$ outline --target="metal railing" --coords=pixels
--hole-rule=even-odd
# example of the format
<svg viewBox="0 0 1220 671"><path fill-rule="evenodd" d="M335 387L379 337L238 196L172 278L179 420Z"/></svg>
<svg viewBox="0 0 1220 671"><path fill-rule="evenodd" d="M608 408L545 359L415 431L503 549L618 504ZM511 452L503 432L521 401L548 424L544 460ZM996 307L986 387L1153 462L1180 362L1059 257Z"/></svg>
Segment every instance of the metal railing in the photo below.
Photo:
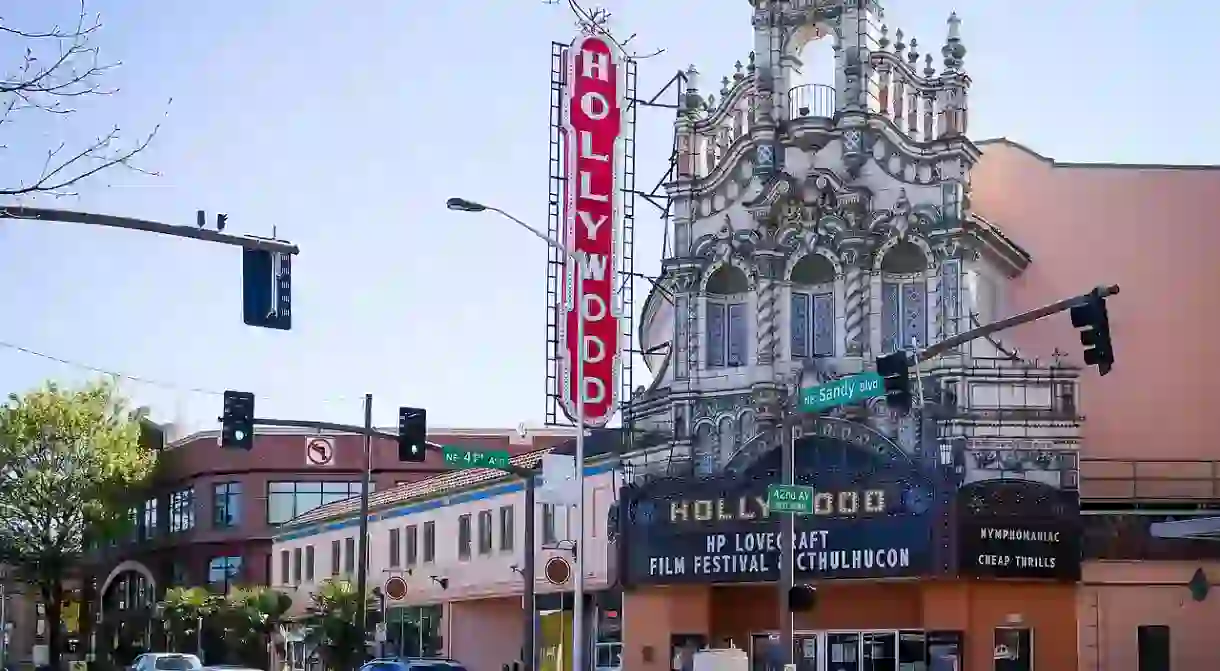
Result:
<svg viewBox="0 0 1220 671"><path fill-rule="evenodd" d="M836 112L836 89L830 86L821 84L806 84L791 88L787 94L788 111L790 120L794 120L806 118L833 118Z"/></svg>
<svg viewBox="0 0 1220 671"><path fill-rule="evenodd" d="M1183 500L1220 500L1220 460L1190 459L1135 459L1082 457L1080 461L1080 489L1082 498L1096 500L1174 501Z"/></svg>

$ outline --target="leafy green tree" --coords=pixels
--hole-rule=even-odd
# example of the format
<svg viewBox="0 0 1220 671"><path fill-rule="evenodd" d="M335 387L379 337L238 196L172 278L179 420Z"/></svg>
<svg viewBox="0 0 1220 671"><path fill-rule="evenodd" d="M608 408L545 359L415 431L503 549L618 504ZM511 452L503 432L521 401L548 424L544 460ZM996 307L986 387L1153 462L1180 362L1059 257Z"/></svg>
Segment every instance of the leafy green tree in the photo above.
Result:
<svg viewBox="0 0 1220 671"><path fill-rule="evenodd" d="M230 590L223 600L221 623L224 633L224 638L244 662L260 668L269 660L269 645L273 634L283 624L292 604L292 599L289 595L268 587L238 587Z"/></svg>
<svg viewBox="0 0 1220 671"><path fill-rule="evenodd" d="M319 584L316 592L312 594L304 622L307 626L306 642L316 646L325 668L342 671L356 668L364 660L369 631L360 631L356 624L361 607L367 611L375 606L371 591L360 596L353 582L341 579L330 579Z"/></svg>
<svg viewBox="0 0 1220 671"><path fill-rule="evenodd" d="M165 591L163 616L170 649L184 651L197 649L201 634L201 626L216 613L221 604L218 597L202 587L173 587Z"/></svg>
<svg viewBox="0 0 1220 671"><path fill-rule="evenodd" d="M20 396L13 394L0 409L0 560L9 565L20 579L37 588L46 606L47 621L58 624L64 597L63 577L78 563L86 548L86 540L106 540L130 526L126 514L131 492L151 474L157 453L141 445L140 419L108 383L99 382L71 390L52 383ZM61 627L48 627L51 664L57 666L61 647Z"/></svg>

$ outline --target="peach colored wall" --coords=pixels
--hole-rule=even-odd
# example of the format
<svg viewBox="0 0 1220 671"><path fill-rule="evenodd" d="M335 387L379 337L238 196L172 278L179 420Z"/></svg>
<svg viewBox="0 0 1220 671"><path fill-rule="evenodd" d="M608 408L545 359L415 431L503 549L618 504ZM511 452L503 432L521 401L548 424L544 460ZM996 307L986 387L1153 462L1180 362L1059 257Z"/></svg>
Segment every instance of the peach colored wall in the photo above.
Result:
<svg viewBox="0 0 1220 671"><path fill-rule="evenodd" d="M523 566L524 526L523 520L524 493L519 488L509 494L482 496L469 501L458 498L471 492L454 492L449 496L460 501L440 507L370 521L370 585L377 586L390 575L403 572L389 568L389 529L418 524L420 561L405 579L408 584L408 595L401 605L423 605L474 598L520 595L523 587L521 577L511 568ZM276 542L273 546L273 585L294 595L294 608L302 608L317 582L331 577L331 540L358 536L355 523L341 528ZM602 469L586 478L586 527L588 549L584 555L587 590L601 589L608 584L608 513L617 496L617 473ZM311 545L315 548L315 581L289 586L280 574L280 552ZM489 555L479 555L477 548L477 516L482 509L492 511L493 550ZM458 520L463 513L472 515L473 553L468 560L459 559L457 554ZM500 551L499 507L514 506L514 541L512 551ZM536 554L536 588L539 594L561 590L543 579L543 566L551 556L572 557L568 550L544 550ZM436 557L434 562L422 563L423 525L427 520L436 522ZM561 509L556 514L556 532L560 540L575 538L576 518ZM534 513L539 544L542 532L542 507L538 505ZM430 576L449 578L448 589L442 589Z"/></svg>
<svg viewBox="0 0 1220 671"><path fill-rule="evenodd" d="M1193 602L1185 585L1199 566L1214 580L1220 573L1220 562L1086 562L1084 566L1084 583L1078 593L1078 623L1081 646L1081 671L1137 671L1137 627L1141 625L1166 625L1170 627L1171 663L1173 669L1220 669L1220 645L1217 641L1217 627L1220 623L1220 597L1214 590L1204 602Z"/></svg>
<svg viewBox="0 0 1220 671"><path fill-rule="evenodd" d="M502 665L519 658L523 632L523 614L520 598L496 598L451 603L448 612L450 618L445 646L447 655L463 663L469 671L501 671Z"/></svg>
<svg viewBox="0 0 1220 671"><path fill-rule="evenodd" d="M1097 284L1120 284L1121 294L1108 301L1117 360L1112 373L1102 381L1093 370L1084 375L1081 400L1085 417L1083 450L1086 457L1220 458L1214 447L1214 425L1210 420L1205 356L1220 353L1216 332L1220 322L1215 287L1220 286L1220 266L1214 253L1220 246L1215 202L1220 191L1220 169L1061 165L1005 140L980 143L984 155L971 174L971 208L998 227L1033 256L1031 267L1009 285L1008 310L1015 313L1084 291ZM1019 346L1023 353L1046 358L1058 346L1079 363L1081 346L1066 314L1001 335L1002 340Z"/></svg>

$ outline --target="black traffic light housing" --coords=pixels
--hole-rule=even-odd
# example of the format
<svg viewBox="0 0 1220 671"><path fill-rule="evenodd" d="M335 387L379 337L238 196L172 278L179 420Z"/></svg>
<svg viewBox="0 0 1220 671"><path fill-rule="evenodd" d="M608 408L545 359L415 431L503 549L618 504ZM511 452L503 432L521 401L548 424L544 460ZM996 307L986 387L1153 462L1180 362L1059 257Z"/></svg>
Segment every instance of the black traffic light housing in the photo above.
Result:
<svg viewBox="0 0 1220 671"><path fill-rule="evenodd" d="M424 462L426 457L426 448L427 426L426 409L405 407L400 407L398 433L398 455L400 461L419 463Z"/></svg>
<svg viewBox="0 0 1220 671"><path fill-rule="evenodd" d="M1100 375L1103 376L1109 373L1114 362L1114 356L1105 297L1100 288L1090 291L1084 303L1071 307L1070 312L1072 325L1081 331L1079 335L1081 343L1084 347L1084 360L1086 365L1097 366Z"/></svg>
<svg viewBox="0 0 1220 671"><path fill-rule="evenodd" d="M223 413L220 419L222 424L221 441L221 447L251 450L254 444L254 418L255 398L253 393L227 390L223 394Z"/></svg>
<svg viewBox="0 0 1220 671"><path fill-rule="evenodd" d="M911 409L912 401L910 373L910 364L907 352L901 350L879 357L876 362L877 372L883 379L883 385L887 404L890 408L905 413Z"/></svg>
<svg viewBox="0 0 1220 671"><path fill-rule="evenodd" d="M789 607L789 611L793 613L804 612L809 612L815 609L817 604L817 593L816 588L811 585L805 584L797 584L789 588L788 601Z"/></svg>

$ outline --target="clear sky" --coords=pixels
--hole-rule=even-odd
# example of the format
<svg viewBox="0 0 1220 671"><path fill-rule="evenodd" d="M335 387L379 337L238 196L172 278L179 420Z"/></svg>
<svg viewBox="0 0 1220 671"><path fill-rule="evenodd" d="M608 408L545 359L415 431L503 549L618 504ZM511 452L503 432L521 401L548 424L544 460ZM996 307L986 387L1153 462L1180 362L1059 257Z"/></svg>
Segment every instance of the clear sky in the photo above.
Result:
<svg viewBox="0 0 1220 671"><path fill-rule="evenodd" d="M240 253L233 247L72 225L0 221L0 286L6 287L0 338L0 391L22 391L48 378L75 381L92 375L87 370L14 350L12 344L80 364L166 383L168 387L125 381L124 390L162 419L181 418L194 428L213 427L221 405L216 389L250 390L258 394L258 415L360 422L362 393L374 393L376 422L393 425L398 405L426 406L437 426L512 426L544 420L545 250L539 241L495 216L450 213L443 200L455 194L488 202L545 227L549 42L571 40L574 30L567 8L534 0L427 2L416 0L281 1L90 0L106 24L96 41L106 59L123 61L107 82L122 89L111 97L83 101L73 118L23 120L0 128L0 179L6 185L39 169L44 151L66 137L70 145L117 123L133 138L161 122L163 130L140 164L164 174L156 179L117 171L82 187L80 197L24 201L28 205L88 210L190 224L197 209L229 213L229 231L289 238L303 249L294 263L294 330L284 333L244 327L240 317ZM984 0L892 0L885 19L939 56L948 13L958 10L968 54L972 138L1006 136L1059 160L1210 164L1220 154L1211 71L1220 6L1196 0ZM619 36L635 33L640 51L667 50L639 64L640 94L649 96L680 68L696 63L710 92L753 47L747 0L618 0L608 3ZM649 185L659 178L669 151L672 111L644 109L639 116L638 182ZM4 25L39 26L74 17L75 0L26 0L5 6ZM643 200L637 202L637 270L654 275L659 267L661 225ZM5 70L19 62L12 43L0 41ZM635 366L637 385L646 383L643 365Z"/></svg>

